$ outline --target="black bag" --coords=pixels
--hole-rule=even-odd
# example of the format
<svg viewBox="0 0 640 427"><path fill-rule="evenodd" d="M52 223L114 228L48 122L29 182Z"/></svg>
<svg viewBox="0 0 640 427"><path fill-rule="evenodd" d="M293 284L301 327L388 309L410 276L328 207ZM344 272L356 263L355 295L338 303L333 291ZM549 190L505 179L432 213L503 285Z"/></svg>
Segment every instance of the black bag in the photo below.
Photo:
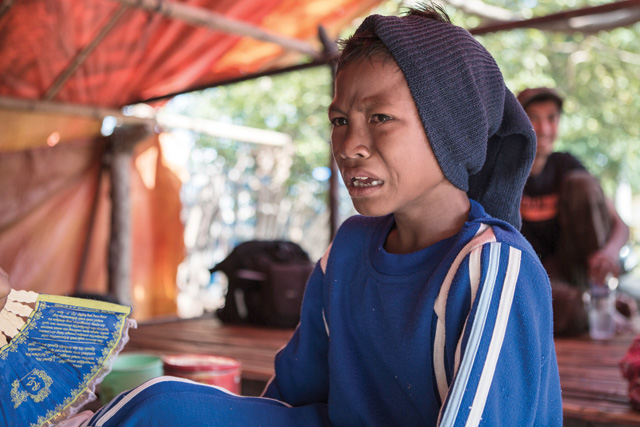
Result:
<svg viewBox="0 0 640 427"><path fill-rule="evenodd" d="M225 323L236 324L249 324L275 327L292 328L299 322L302 299L307 279L313 268L313 264L308 255L299 245L288 241L266 241L252 240L240 244L222 261L210 269L211 273L218 271L224 272L228 279L228 288L225 299L225 305L216 311L218 318Z"/></svg>

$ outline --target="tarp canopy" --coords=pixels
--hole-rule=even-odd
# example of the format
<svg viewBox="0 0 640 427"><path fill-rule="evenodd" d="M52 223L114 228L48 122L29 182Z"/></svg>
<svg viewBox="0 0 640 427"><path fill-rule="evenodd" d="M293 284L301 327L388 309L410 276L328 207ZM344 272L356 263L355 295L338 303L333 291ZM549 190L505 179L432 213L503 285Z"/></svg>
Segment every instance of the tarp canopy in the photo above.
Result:
<svg viewBox="0 0 640 427"><path fill-rule="evenodd" d="M284 67L323 62L319 26L331 40L357 16L362 16L383 0L188 0L184 1L66 0L9 0L0 4L0 190L0 266L9 272L13 287L51 294L107 293L112 181L103 163L107 139L100 135L102 118L127 105L229 80ZM180 216L180 181L164 160L161 138L154 134L138 145L132 155L130 167L131 241L131 302L134 307L133 316L139 319L176 313L176 271L184 256L183 228Z"/></svg>
<svg viewBox="0 0 640 427"><path fill-rule="evenodd" d="M5 0L0 7L0 96L28 100L36 100L112 108L217 84L246 75L322 59L323 47L318 37L319 27L324 28L329 39L334 40L341 30L382 2L377 0L87 0ZM483 17L486 25L470 30L475 34L521 27L531 27L556 31L594 31L637 22L640 18L640 2L636 0L621 1L527 19L515 14L504 15L504 10L490 7L479 1L447 0L450 5Z"/></svg>
<svg viewBox="0 0 640 427"><path fill-rule="evenodd" d="M0 95L6 97L115 108L152 98L203 86L257 72L311 61L322 57L323 48L318 36L319 26L323 27L330 38L335 39L339 31L382 1L372 0L187 0L180 1L149 0L18 0L4 2L0 9Z"/></svg>

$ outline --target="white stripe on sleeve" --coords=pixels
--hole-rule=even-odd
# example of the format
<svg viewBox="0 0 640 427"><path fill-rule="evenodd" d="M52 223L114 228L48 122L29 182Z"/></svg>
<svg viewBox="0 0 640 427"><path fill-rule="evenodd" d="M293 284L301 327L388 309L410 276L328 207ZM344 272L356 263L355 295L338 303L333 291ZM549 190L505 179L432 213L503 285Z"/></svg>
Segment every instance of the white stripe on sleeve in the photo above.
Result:
<svg viewBox="0 0 640 427"><path fill-rule="evenodd" d="M456 257L451 266L443 282L434 306L434 310L437 316L437 321L433 347L433 366L436 377L436 381L442 403L446 398L449 389L449 385L446 377L444 349L445 349L445 314L448 295L452 282L461 262L467 254L475 248L479 247L488 242L493 242L496 240L492 228L485 224L481 224L476 234L473 239L469 241Z"/></svg>
<svg viewBox="0 0 640 427"><path fill-rule="evenodd" d="M454 426L467 386L480 344L494 291L500 260L500 243L490 245L487 275L484 281L482 290L479 299L475 317L466 348L459 370L456 376L456 380L451 388L447 407L445 411L442 415L441 426Z"/></svg>
<svg viewBox="0 0 640 427"><path fill-rule="evenodd" d="M482 416L503 342L513 301L520 268L521 255L521 251L510 247L508 264L504 283L500 298L495 325L484 366L466 425L467 427L478 426Z"/></svg>

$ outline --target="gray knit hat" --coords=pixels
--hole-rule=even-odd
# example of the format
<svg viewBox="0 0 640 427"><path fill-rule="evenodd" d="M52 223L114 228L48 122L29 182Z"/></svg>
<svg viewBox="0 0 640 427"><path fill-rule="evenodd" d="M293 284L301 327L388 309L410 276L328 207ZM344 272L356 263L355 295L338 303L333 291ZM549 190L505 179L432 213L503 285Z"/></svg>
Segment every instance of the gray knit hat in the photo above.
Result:
<svg viewBox="0 0 640 427"><path fill-rule="evenodd" d="M505 85L501 72L492 56L469 32L457 26L414 15L402 17L371 15L361 25L355 33L368 30L377 35L390 52L404 74L436 158L445 177L457 187L467 192L468 196L481 204L490 215L509 222L518 229L522 226L519 210L523 187L528 176L536 151L535 133L527 116L514 96Z"/></svg>

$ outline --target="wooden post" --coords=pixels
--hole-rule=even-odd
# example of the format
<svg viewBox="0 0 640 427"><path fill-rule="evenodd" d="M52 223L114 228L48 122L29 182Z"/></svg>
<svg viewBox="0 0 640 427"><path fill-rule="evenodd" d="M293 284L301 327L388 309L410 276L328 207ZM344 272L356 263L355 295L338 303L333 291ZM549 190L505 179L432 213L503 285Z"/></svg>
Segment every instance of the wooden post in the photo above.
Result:
<svg viewBox="0 0 640 427"><path fill-rule="evenodd" d="M339 171L330 148L329 153L329 167L331 172L329 180L329 191L328 200L330 212L330 242L336 234L339 224ZM334 96L336 66L330 59L339 53L337 43L329 38L324 28L321 25L318 29L318 34L324 48L324 53L331 70L332 76L331 95Z"/></svg>
<svg viewBox="0 0 640 427"><path fill-rule="evenodd" d="M135 145L150 135L151 128L143 124L117 126L109 139L109 167L111 179L111 196L112 204L111 229L108 256L108 291L120 304L132 306L131 285L132 243L130 180L131 163Z"/></svg>

